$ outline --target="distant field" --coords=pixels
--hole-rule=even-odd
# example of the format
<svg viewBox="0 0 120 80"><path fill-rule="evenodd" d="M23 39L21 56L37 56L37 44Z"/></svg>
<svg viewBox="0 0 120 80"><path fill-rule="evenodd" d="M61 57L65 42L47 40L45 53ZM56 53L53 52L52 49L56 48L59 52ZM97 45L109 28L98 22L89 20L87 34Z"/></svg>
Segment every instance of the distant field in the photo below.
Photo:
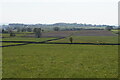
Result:
<svg viewBox="0 0 120 80"><path fill-rule="evenodd" d="M86 29L105 29L105 27L94 27L88 26L90 27L83 26L85 27L81 27L79 28Z"/></svg>
<svg viewBox="0 0 120 80"><path fill-rule="evenodd" d="M112 31L100 30L80 30L78 31L54 31L46 32L42 32L42 36L41 37L48 38L52 38L55 37L53 38L60 37L66 37L71 35L78 36L114 36L118 35L111 32ZM25 37L35 38L35 34L31 33L26 32L22 33L16 33L16 37L22 37L20 36ZM3 37L10 37L10 35L8 34L2 34Z"/></svg>
<svg viewBox="0 0 120 80"><path fill-rule="evenodd" d="M69 36L78 32L79 31L51 31L49 32L42 32L42 36L40 37L45 38L54 38L52 37L56 38L61 37L65 37ZM30 34L32 35L27 35L24 37L34 37L34 34Z"/></svg>
<svg viewBox="0 0 120 80"><path fill-rule="evenodd" d="M16 37L25 36L29 34L34 34L31 32L18 32L20 33L17 32L15 33ZM10 34L6 33L4 33L3 32L2 37L10 37Z"/></svg>
<svg viewBox="0 0 120 80"><path fill-rule="evenodd" d="M23 43L7 43L3 42L2 45L2 46L9 45L21 44ZM0 46L1 46L1 45L0 44Z"/></svg>
<svg viewBox="0 0 120 80"><path fill-rule="evenodd" d="M111 32L112 31L102 30L82 30L78 31L75 35L76 36L117 36L117 35Z"/></svg>
<svg viewBox="0 0 120 80"><path fill-rule="evenodd" d="M54 38L32 38L20 37L14 37L12 38L3 38L2 41L33 41L38 42L47 40L52 39L56 39Z"/></svg>
<svg viewBox="0 0 120 80"><path fill-rule="evenodd" d="M111 30L112 32L116 34L120 33L120 30Z"/></svg>
<svg viewBox="0 0 120 80"><path fill-rule="evenodd" d="M72 36L73 40L73 43L118 43L118 36ZM62 43L60 42L64 43L62 42L69 43L70 43L69 38L68 36L67 38L59 40L53 41L50 42L59 42Z"/></svg>
<svg viewBox="0 0 120 80"><path fill-rule="evenodd" d="M10 34L2 34L2 37L10 37ZM26 34L16 34L16 37L23 36Z"/></svg>

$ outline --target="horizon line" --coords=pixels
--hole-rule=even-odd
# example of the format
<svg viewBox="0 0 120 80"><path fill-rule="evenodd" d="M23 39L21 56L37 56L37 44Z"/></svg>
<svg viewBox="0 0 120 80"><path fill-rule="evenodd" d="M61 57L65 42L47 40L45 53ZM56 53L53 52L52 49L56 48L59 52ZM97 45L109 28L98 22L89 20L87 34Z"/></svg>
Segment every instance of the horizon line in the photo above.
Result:
<svg viewBox="0 0 120 80"><path fill-rule="evenodd" d="M9 23L0 23L0 25L4 25L15 24L45 24L49 25L59 23L63 23L72 24L76 23L77 24L85 24L98 25L106 25L119 26L118 24L114 25L116 24L97 24L87 23L83 23L71 22L62 22L50 23L28 23L16 22L11 22Z"/></svg>

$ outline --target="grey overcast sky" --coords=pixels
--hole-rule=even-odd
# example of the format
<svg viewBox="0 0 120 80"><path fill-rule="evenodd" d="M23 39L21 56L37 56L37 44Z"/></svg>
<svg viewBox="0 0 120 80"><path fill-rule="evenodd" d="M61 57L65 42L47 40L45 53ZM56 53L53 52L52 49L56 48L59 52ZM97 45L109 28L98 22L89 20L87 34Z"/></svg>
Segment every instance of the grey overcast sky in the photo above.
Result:
<svg viewBox="0 0 120 80"><path fill-rule="evenodd" d="M59 22L74 23L79 23L96 24L101 24L114 25L118 25L118 1L120 0L0 0L0 5L1 3L0 10L0 23L18 23L35 24L39 23L46 24L50 24Z"/></svg>

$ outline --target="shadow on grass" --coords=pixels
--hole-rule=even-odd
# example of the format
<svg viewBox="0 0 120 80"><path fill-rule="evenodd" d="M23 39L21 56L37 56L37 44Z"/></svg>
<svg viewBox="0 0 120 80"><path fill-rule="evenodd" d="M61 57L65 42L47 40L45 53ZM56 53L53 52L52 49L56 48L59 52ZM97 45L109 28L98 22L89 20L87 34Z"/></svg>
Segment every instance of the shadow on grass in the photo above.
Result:
<svg viewBox="0 0 120 80"><path fill-rule="evenodd" d="M18 46L30 44L73 44L86 45L120 45L120 44L110 43L56 43L50 42L52 43L48 42L44 41L45 42L28 42L24 41L27 43L19 44L8 45L0 46L1 47L5 47ZM17 41L13 42L15 41L2 41L5 42L12 43L10 42L14 43L12 42L17 43L18 43L18 41L16 42ZM21 43L20 41L19 43Z"/></svg>
<svg viewBox="0 0 120 80"><path fill-rule="evenodd" d="M120 44L112 43L55 43L57 42L54 43L50 42L52 43L45 43L48 44L80 44L84 45L82 44L89 45L120 45Z"/></svg>

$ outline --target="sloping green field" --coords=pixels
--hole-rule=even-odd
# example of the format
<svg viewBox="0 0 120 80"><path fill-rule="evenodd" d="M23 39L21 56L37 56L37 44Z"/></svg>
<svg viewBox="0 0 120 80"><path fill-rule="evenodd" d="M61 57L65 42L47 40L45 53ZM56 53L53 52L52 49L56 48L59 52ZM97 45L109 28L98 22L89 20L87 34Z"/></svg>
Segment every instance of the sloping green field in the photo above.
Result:
<svg viewBox="0 0 120 80"><path fill-rule="evenodd" d="M117 78L118 76L118 46L116 45L91 45L73 44L29 44L25 45L17 46L4 47L2 48L3 62L3 78ZM118 43L118 36L72 36L73 38L73 43ZM39 42L52 39L56 39L54 38L37 38L16 37L12 38L4 38L1 40L6 41L28 41ZM69 38L70 37L66 37L66 38L49 42L56 43L54 42L61 43L70 43ZM18 44L22 44L20 43L3 43L3 45L9 45Z"/></svg>
<svg viewBox="0 0 120 80"><path fill-rule="evenodd" d="M73 43L118 43L118 36L72 36L73 40ZM60 42L64 43L62 42L69 43L70 43L69 38L69 37L59 40L53 41L50 42L57 42L62 43Z"/></svg>
<svg viewBox="0 0 120 80"><path fill-rule="evenodd" d="M54 38L32 38L20 37L15 37L11 38L3 38L2 41L30 41L39 42L52 39L56 39Z"/></svg>
<svg viewBox="0 0 120 80"><path fill-rule="evenodd" d="M11 45L21 44L23 43L8 43L4 42L3 41L2 46Z"/></svg>

